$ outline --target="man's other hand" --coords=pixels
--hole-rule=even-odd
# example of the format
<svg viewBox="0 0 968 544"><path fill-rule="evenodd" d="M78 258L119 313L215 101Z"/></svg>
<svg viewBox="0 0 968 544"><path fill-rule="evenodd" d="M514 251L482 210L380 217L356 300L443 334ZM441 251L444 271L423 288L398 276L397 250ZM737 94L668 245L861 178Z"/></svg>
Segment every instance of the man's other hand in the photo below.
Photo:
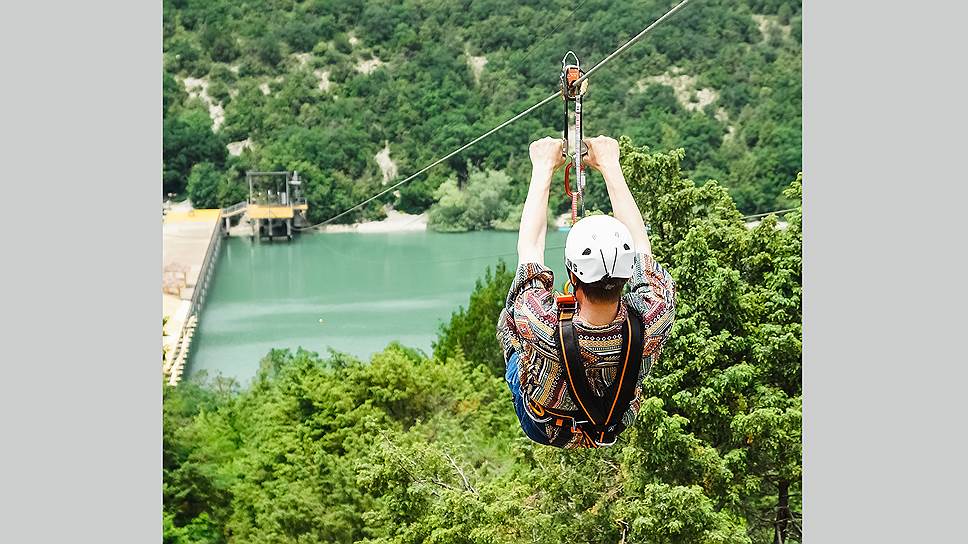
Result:
<svg viewBox="0 0 968 544"><path fill-rule="evenodd" d="M601 135L594 138L588 138L584 140L588 150L587 154L584 159L585 163L596 170L601 172L603 168L610 167L617 167L619 163L619 151L618 142L613 138Z"/></svg>
<svg viewBox="0 0 968 544"><path fill-rule="evenodd" d="M547 169L554 172L564 164L565 158L562 152L563 148L563 143L561 139L546 137L535 141L530 144L529 151L532 164L534 169Z"/></svg>

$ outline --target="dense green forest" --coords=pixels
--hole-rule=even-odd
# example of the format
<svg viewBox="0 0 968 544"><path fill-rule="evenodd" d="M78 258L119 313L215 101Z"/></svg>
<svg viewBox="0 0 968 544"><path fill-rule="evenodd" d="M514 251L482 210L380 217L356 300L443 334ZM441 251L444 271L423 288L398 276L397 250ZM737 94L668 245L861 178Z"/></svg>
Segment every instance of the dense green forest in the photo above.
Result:
<svg viewBox="0 0 968 544"><path fill-rule="evenodd" d="M197 207L225 206L245 198L244 172L248 169L298 170L304 179L311 222L329 218L507 119L556 89L561 57L572 48L587 66L593 65L673 6L673 1L556 0L508 2L492 0L164 0L163 25L164 192L190 196ZM585 104L586 134L626 135L660 150L686 149L681 161L686 173L701 183L713 178L728 188L742 213L756 213L790 206L782 190L801 166L801 7L796 0L698 0L686 6L634 47L592 77ZM551 103L428 173L340 221L379 217L386 203L406 212L422 212L443 200L430 225L441 230L516 226L528 179L528 141L561 132L561 103ZM608 210L603 188L592 177L588 205ZM483 196L474 186L475 172L503 183ZM557 211L567 208L563 190L555 194ZM484 216L465 207L488 210Z"/></svg>
<svg viewBox="0 0 968 544"><path fill-rule="evenodd" d="M519 429L506 384L494 326L513 274L503 263L480 280L466 307L458 310L441 330L432 355L394 344L365 362L337 353L271 351L263 360L258 375L245 387L221 378L191 380L164 391L164 539L166 543L269 542L465 543L542 542L758 543L800 541L801 514L801 177L789 183L783 195L797 206L781 229L775 215L748 229L727 190L717 182L698 185L682 174L683 150L652 151L621 138L621 163L634 195L650 225L653 250L677 283L677 318L665 351L645 383L643 407L635 424L610 449L567 451L532 444Z"/></svg>

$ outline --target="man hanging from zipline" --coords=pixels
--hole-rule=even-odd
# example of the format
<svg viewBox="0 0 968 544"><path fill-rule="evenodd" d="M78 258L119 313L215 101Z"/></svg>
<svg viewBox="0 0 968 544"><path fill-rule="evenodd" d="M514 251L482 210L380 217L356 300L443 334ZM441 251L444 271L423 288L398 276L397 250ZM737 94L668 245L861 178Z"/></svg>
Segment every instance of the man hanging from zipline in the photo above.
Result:
<svg viewBox="0 0 968 544"><path fill-rule="evenodd" d="M543 264L549 194L553 173L564 164L562 139L546 138L531 143L532 176L520 223L517 271L497 325L506 363L506 375L519 421L526 436L541 444L567 448L608 446L614 443L618 434L631 425L640 408L642 381L658 358L672 326L675 307L675 287L670 275L653 259L644 221L621 172L617 140L602 136L585 140L587 148L585 163L603 174L614 216L590 216L576 221L567 236L564 258L574 294L555 297L553 272Z"/></svg>

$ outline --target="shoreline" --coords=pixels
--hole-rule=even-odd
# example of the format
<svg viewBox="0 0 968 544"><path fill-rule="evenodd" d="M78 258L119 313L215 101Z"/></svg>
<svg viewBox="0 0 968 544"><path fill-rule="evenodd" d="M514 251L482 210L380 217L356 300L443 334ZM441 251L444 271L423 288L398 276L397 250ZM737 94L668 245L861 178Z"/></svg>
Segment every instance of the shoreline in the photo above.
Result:
<svg viewBox="0 0 968 544"><path fill-rule="evenodd" d="M350 224L333 224L306 230L307 233L318 233L323 234L344 233L378 234L412 232L425 232L431 230L428 225L428 211L420 214L410 214L391 209L386 209L387 216L383 219L378 221L367 221ZM567 230L570 226L570 213L555 216L547 228L557 230ZM251 228L247 223L243 222L231 227L228 233L230 236L247 237L251 235Z"/></svg>
<svg viewBox="0 0 968 544"><path fill-rule="evenodd" d="M428 230L428 216L426 212L418 215L401 212L390 209L387 213L387 217L378 221L368 221L350 224L336 224L307 229L306 233L320 234L339 233L386 233L409 232L423 232ZM229 236L240 237L251 237L251 227L244 221L231 227L228 232Z"/></svg>
<svg viewBox="0 0 968 544"><path fill-rule="evenodd" d="M416 214L409 214L391 209L386 209L387 217L378 221L366 221L361 223L328 225L312 229L313 232L324 233L382 233L405 232L419 232L428 230L428 213Z"/></svg>

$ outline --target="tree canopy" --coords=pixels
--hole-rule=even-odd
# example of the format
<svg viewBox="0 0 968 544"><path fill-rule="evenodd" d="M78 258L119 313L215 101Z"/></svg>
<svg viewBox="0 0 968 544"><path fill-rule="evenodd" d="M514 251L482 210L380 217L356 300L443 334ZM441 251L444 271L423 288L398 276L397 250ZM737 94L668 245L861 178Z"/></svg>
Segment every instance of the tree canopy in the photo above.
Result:
<svg viewBox="0 0 968 544"><path fill-rule="evenodd" d="M397 167L397 181L524 109L556 89L561 57L572 48L589 67L668 10L671 2L586 0L572 17L574 1L526 2L407 0L213 1L165 0L163 17L165 142L164 191L182 193L193 164L210 162L244 185L244 169L269 167L305 172L312 221L329 217L383 188L384 177L375 157L386 144ZM791 201L781 192L791 174L801 169L801 87L800 2L785 0L706 0L688 5L590 80L585 116L586 134L626 135L662 150L689 149L681 167L700 183L717 178L729 191L744 214L789 207ZM438 187L449 179L462 188L473 171L500 171L511 179L504 207L523 201L528 180L527 141L561 132L561 108L549 104L394 192L339 220L348 222L375 215L387 202L406 212L424 212L440 199ZM225 145L245 141L251 146L238 157L238 168L224 166ZM564 213L567 198L556 190L554 208Z"/></svg>
<svg viewBox="0 0 968 544"><path fill-rule="evenodd" d="M644 402L637 421L611 449L564 451L532 444L520 431L502 374L503 365L494 330L512 275L503 263L479 281L469 301L442 329L432 357L395 343L365 362L345 355L273 350L264 359L256 379L244 388L226 379L194 378L164 392L164 542L475 542L560 542L755 543L799 541L801 473L801 176L788 186L783 197L798 204L781 225L774 215L749 228L726 188L714 181L699 186L682 173L683 150L656 152L621 138L621 163L631 189L650 226L653 251L677 283L677 318L667 346L645 383Z"/></svg>

